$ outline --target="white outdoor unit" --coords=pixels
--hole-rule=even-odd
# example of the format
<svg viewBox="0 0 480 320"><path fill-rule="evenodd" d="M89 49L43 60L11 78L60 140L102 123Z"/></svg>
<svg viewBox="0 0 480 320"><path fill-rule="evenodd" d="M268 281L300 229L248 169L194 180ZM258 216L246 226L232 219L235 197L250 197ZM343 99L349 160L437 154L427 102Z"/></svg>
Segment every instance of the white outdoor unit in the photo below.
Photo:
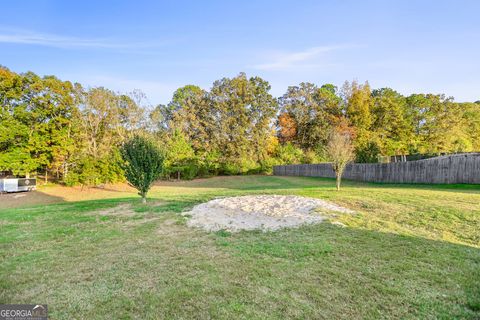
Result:
<svg viewBox="0 0 480 320"><path fill-rule="evenodd" d="M4 179L0 179L0 192L11 192L28 191L35 190L36 186L36 179L32 178L6 178Z"/></svg>

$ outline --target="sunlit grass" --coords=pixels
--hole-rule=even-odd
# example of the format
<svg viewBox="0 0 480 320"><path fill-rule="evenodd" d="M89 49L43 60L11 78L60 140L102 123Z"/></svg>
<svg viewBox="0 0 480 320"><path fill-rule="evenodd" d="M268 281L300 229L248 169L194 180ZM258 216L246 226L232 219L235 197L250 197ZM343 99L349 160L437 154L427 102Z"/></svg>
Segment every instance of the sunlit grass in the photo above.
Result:
<svg viewBox="0 0 480 320"><path fill-rule="evenodd" d="M48 303L51 317L55 319L84 318L219 318L270 319L287 318L363 318L475 319L480 317L480 188L476 186L436 186L386 185L345 182L342 192L335 192L333 180L312 178L249 176L220 178L174 183L161 183L153 188L148 205L144 207L131 189L108 195L108 199L82 201L0 210L0 303ZM356 211L355 215L343 214L332 218L347 226L342 228L329 223L275 232L208 233L186 227L185 218L178 214L198 203L216 197L257 193L293 194L327 199ZM133 205L128 215L102 215L98 212L126 203Z"/></svg>

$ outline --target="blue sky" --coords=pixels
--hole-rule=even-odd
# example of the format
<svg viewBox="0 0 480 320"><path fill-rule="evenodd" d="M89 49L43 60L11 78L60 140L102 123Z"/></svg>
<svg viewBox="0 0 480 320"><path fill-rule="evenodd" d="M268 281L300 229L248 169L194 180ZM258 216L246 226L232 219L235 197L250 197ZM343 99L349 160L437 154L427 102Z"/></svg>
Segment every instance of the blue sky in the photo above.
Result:
<svg viewBox="0 0 480 320"><path fill-rule="evenodd" d="M104 86L124 93L138 88L145 92L152 104L167 103L175 89L186 84L196 84L208 90L214 80L234 76L243 71L250 76L258 75L269 81L275 96L281 96L288 86L307 81L318 84L331 83L340 86L346 80L369 81L373 88L391 87L404 94L417 93L444 93L460 101L480 101L480 1L407 1L261 1L46 1L3 1L0 23L0 63L16 72L33 71L41 75L52 74L64 80L76 81L88 86Z"/></svg>

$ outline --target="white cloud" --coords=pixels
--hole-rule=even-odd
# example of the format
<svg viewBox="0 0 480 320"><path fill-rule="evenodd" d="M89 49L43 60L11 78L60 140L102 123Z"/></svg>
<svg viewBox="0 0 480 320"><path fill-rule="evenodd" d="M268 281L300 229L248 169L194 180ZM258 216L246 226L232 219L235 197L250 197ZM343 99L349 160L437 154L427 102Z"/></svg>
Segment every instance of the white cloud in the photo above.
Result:
<svg viewBox="0 0 480 320"><path fill-rule="evenodd" d="M83 48L116 49L139 48L144 48L153 47L165 44L163 41L150 42L141 42L119 41L114 42L108 39L96 38L83 38L46 33L42 33L24 30L4 29L0 29L0 43L20 44L29 45L36 45L61 48Z"/></svg>
<svg viewBox="0 0 480 320"><path fill-rule="evenodd" d="M295 67L317 67L322 66L322 64L316 63L310 63L314 60L323 54L339 49L347 47L345 46L318 46L307 49L303 51L286 53L278 53L274 54L269 57L269 62L255 65L251 67L255 69L268 71L283 70L289 69Z"/></svg>

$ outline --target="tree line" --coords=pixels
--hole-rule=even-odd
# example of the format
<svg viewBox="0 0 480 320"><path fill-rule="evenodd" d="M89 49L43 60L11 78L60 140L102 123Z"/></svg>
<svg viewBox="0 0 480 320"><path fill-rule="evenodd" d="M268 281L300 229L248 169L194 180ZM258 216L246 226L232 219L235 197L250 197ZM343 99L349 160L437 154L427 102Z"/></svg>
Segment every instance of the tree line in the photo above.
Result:
<svg viewBox="0 0 480 320"><path fill-rule="evenodd" d="M405 97L391 88L371 89L369 83L347 82L339 88L331 84L318 85L305 83L289 87L283 96L276 98L270 92L270 83L259 77L247 77L243 72L232 78L224 78L214 82L209 91L191 84L177 89L168 105L150 106L141 90L123 94L101 87L89 88L50 76L41 77L31 72L18 74L0 66L0 171L10 171L17 175L40 174L46 179L53 178L71 185L77 184L94 185L122 180L124 175L121 163L120 146L134 135L147 136L163 151L165 177L190 179L199 176L269 172L273 165L329 161L327 146L332 132L340 132L352 138L357 162L377 162L382 156L480 151L480 101L469 103L459 103L441 94L413 94Z"/></svg>

